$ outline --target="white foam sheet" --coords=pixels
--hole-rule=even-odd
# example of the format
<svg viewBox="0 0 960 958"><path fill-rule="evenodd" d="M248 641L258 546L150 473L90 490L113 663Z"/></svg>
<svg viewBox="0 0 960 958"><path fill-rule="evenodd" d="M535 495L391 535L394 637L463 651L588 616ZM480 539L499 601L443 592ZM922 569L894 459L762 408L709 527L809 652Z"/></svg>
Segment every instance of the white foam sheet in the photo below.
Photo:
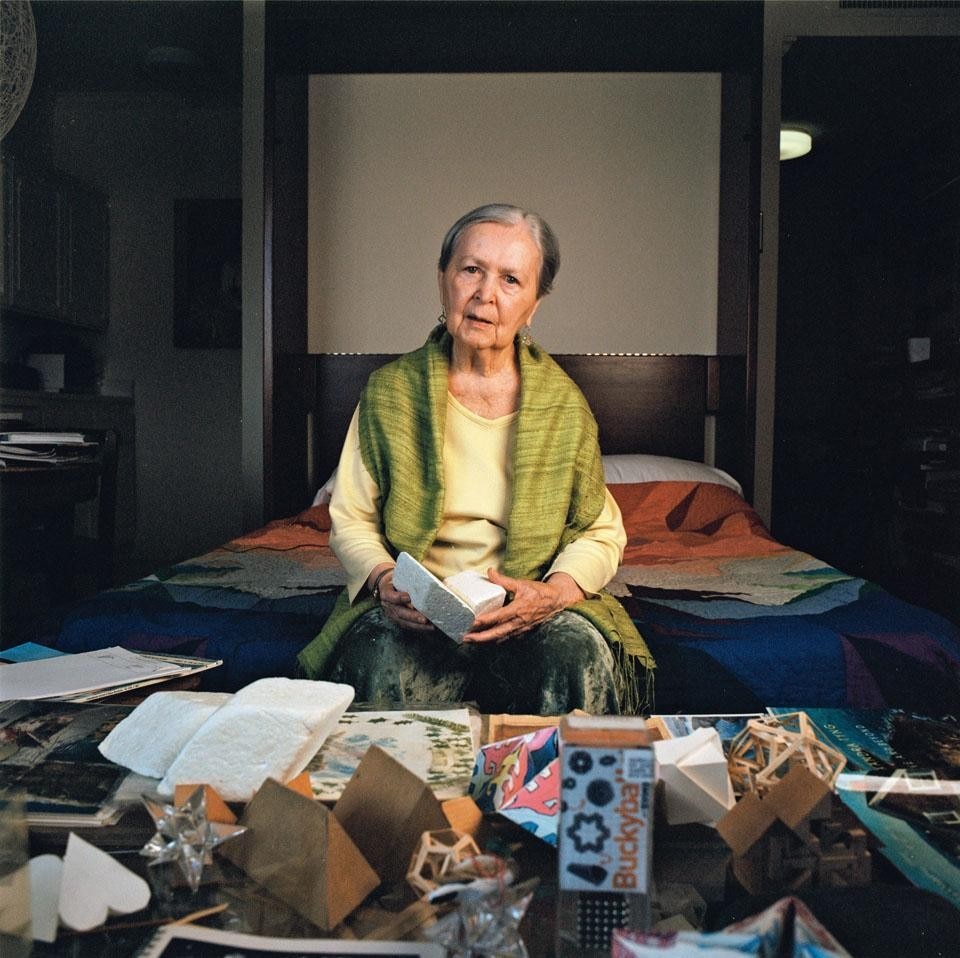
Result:
<svg viewBox="0 0 960 958"><path fill-rule="evenodd" d="M320 748L353 699L355 689L345 684L281 678L267 678L254 682L237 692L228 703L213 713L184 746L165 774L158 787L160 796L171 797L177 784L209 784L227 801L249 801L268 777L285 783L302 771Z"/></svg>
<svg viewBox="0 0 960 958"><path fill-rule="evenodd" d="M162 778L184 746L213 713L228 702L233 696L229 693L174 691L157 691L150 695L125 718L115 726L100 744L99 750L106 758L139 774L154 778Z"/></svg>

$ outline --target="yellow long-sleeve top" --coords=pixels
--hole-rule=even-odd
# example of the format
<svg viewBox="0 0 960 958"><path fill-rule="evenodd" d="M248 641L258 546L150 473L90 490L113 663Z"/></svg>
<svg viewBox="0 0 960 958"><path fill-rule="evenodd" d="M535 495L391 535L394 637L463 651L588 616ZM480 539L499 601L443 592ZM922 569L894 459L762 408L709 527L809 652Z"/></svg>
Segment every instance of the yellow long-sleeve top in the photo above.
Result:
<svg viewBox="0 0 960 958"><path fill-rule="evenodd" d="M448 393L444 440L444 511L438 535L422 562L439 579L463 570L486 571L489 567L499 568L505 545L512 473L511 456L517 413L491 420L476 415ZM347 573L347 586L351 602L362 591L370 572L377 564L395 561L383 533L379 510L380 491L364 465L360 453L358 415L355 411L343 446L330 506L332 525L330 544ZM561 571L570 575L587 595L595 594L612 579L622 558L626 537L619 508L607 489L603 510L585 533L558 554L546 575Z"/></svg>

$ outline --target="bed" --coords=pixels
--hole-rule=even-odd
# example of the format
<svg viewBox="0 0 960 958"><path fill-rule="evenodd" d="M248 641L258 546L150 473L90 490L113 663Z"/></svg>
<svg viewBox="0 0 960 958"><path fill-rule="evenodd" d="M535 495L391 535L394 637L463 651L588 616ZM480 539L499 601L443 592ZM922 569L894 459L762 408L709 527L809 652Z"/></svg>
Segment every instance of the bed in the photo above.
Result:
<svg viewBox="0 0 960 958"><path fill-rule="evenodd" d="M610 587L625 606L656 658L653 711L662 712L752 712L767 707L897 707L922 711L935 701L938 711L960 711L960 630L943 617L902 601L882 589L773 539L736 480L746 475L748 420L741 363L702 356L559 356L558 360L581 386L598 418L608 483L623 512L629 540L621 569ZM74 605L51 616L39 639L64 651L76 652L114 645L219 658L225 665L204 675L205 689L231 691L265 675L296 676L298 652L316 635L331 609L345 576L328 546L329 518L324 495L359 389L371 369L392 357L385 355L289 356L278 365L275 391L290 401L286 413L302 425L299 459L280 470L291 485L285 494L302 507L216 549ZM716 467L703 464L705 442L712 446Z"/></svg>

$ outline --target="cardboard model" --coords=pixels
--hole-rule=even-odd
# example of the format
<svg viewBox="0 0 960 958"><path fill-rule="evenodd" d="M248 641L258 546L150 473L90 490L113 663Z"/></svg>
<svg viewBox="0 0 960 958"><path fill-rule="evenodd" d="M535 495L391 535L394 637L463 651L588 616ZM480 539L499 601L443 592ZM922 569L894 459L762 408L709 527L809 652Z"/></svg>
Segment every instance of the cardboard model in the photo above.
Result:
<svg viewBox="0 0 960 958"><path fill-rule="evenodd" d="M221 847L221 854L321 929L331 930L356 908L381 882L335 816L324 806L268 778L246 807L240 823L248 830L235 840Z"/></svg>

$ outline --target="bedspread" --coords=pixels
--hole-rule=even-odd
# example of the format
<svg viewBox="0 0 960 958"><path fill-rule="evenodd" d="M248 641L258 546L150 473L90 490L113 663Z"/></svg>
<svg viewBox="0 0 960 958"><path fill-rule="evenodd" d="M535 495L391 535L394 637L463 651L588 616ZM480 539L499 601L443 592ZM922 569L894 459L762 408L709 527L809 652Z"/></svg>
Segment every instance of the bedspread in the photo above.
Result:
<svg viewBox="0 0 960 958"><path fill-rule="evenodd" d="M891 705L922 710L932 703L948 712L960 709L960 630L943 617L899 599L869 582L845 573L774 540L752 508L732 490L718 484L664 482L610 486L622 509L629 538L623 564L610 588L618 594L651 648L658 665L655 686L655 709L666 712L756 711L767 706L812 707L826 702L867 708Z"/></svg>
<svg viewBox="0 0 960 958"><path fill-rule="evenodd" d="M849 578L821 561L774 541L756 514L741 497L727 487L711 483L661 482L610 486L622 512L629 537L622 564L612 589L622 596L641 589L693 594L706 598L729 598L765 606L783 605Z"/></svg>
<svg viewBox="0 0 960 958"><path fill-rule="evenodd" d="M38 640L70 653L117 645L142 651L169 652L223 659L223 666L203 674L203 689L231 692L257 679L272 676L297 677L297 653L319 632L347 578L329 546L329 514L326 506L319 506L287 519L278 520L200 556L158 571L152 575L70 606L43 623Z"/></svg>
<svg viewBox="0 0 960 958"><path fill-rule="evenodd" d="M936 614L906 603L876 586L776 541L749 505L731 489L713 483L653 482L610 486L622 509L628 540L623 563L610 588L621 599L656 658L655 709L661 712L753 712L766 707L900 707L921 711L934 702L938 710L960 712L960 635L956 626ZM323 505L233 540L208 553L72 606L53 619L39 640L73 653L116 644L148 651L171 651L222 658L225 666L204 674L204 688L233 690L261 676L297 674L296 654L317 634L346 578L328 544L329 514Z"/></svg>

